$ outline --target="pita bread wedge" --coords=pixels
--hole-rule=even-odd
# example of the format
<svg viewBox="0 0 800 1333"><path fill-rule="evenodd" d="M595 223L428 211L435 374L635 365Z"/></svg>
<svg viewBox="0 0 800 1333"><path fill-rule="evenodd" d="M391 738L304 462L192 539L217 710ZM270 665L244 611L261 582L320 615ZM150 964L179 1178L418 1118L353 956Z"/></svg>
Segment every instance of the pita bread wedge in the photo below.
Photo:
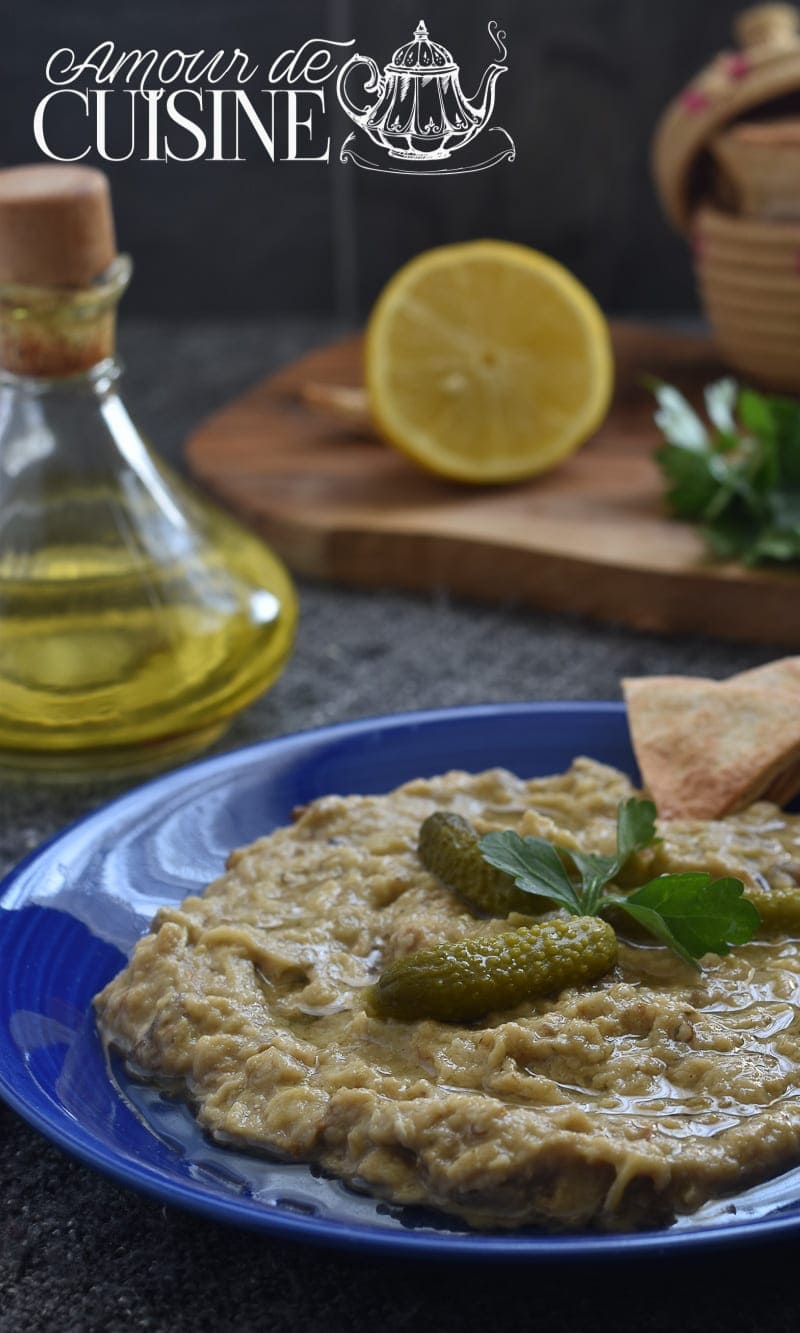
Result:
<svg viewBox="0 0 800 1333"><path fill-rule="evenodd" d="M678 676L628 679L623 682L633 744L642 775L662 818L715 819L742 809L773 791L782 796L800 774L800 696L733 679L725 682Z"/></svg>
<svg viewBox="0 0 800 1333"><path fill-rule="evenodd" d="M800 793L800 760L786 767L764 792L761 799L770 801L779 806L785 806Z"/></svg>
<svg viewBox="0 0 800 1333"><path fill-rule="evenodd" d="M775 690L789 694L796 693L800 700L800 657L795 656L779 659L735 675L729 678L726 684L736 683L757 686L771 691Z"/></svg>
<svg viewBox="0 0 800 1333"><path fill-rule="evenodd" d="M783 693L796 695L800 705L800 656L792 656L773 661L731 677L727 683L752 684L768 690L776 690ZM763 798L781 806L788 804L800 791L800 760L781 773L763 794Z"/></svg>

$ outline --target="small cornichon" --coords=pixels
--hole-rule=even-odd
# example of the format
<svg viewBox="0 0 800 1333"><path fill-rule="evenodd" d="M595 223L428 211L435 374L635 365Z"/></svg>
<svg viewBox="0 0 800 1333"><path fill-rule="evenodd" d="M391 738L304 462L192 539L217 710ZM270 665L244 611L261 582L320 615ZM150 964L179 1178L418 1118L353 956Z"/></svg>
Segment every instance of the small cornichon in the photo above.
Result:
<svg viewBox="0 0 800 1333"><path fill-rule="evenodd" d="M504 917L514 912L530 915L551 907L547 900L517 887L510 875L488 863L483 856L478 835L468 822L458 814L439 811L428 817L422 824L419 835L418 852L424 867L472 905L488 915Z"/></svg>
<svg viewBox="0 0 800 1333"><path fill-rule="evenodd" d="M428 1017L445 1022L470 1021L495 1010L507 1009L535 997L556 993L565 987L584 984L599 978L613 966L617 955L617 940L613 928L598 917L574 917L520 927L507 933L472 938L419 951L390 965L366 995L367 1009L375 1016L409 1021Z"/></svg>

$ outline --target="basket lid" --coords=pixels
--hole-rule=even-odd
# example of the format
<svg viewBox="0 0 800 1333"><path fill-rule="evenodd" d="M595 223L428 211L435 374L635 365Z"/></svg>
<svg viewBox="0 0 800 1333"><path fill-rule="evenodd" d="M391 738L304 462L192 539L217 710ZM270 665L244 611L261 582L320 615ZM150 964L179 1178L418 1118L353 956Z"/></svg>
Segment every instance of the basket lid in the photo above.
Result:
<svg viewBox="0 0 800 1333"><path fill-rule="evenodd" d="M710 139L721 129L743 115L800 90L800 14L794 5L776 3L757 6L738 15L734 29L739 49L720 52L669 105L659 121L653 141L653 169L662 205L673 224L682 231L690 229L692 216L708 182Z"/></svg>
<svg viewBox="0 0 800 1333"><path fill-rule="evenodd" d="M452 55L444 46L430 39L425 21L421 19L415 30L411 41L401 46L395 51L389 68L406 73L423 73L428 74L456 68Z"/></svg>

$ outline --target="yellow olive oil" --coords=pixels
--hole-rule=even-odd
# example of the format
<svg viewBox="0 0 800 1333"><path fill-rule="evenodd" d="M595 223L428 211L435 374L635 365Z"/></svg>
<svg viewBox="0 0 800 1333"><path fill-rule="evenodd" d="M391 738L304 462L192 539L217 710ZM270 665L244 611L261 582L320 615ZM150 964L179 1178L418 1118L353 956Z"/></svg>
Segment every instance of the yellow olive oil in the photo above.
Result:
<svg viewBox="0 0 800 1333"><path fill-rule="evenodd" d="M126 553L88 542L80 546L39 548L32 568L8 568L19 561L0 560L0 764L21 771L67 772L133 771L187 756L211 742L233 715L271 684L284 665L292 643L296 611L291 583L282 566L258 540L216 514L205 541L183 559L165 564L123 558Z"/></svg>

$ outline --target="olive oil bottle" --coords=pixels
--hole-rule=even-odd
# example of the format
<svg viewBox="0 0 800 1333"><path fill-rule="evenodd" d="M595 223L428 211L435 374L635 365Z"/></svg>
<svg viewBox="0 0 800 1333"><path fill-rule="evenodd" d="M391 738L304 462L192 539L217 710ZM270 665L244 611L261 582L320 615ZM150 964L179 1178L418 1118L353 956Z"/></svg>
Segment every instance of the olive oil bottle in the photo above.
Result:
<svg viewBox="0 0 800 1333"><path fill-rule="evenodd" d="M0 170L0 765L6 774L58 777L136 772L183 759L212 742L232 716L273 682L286 662L293 639L297 602L285 568L263 543L187 487L146 445L119 396L121 369L113 353L116 306L129 281L132 264L115 250L108 184L102 173L83 167L35 166Z"/></svg>

